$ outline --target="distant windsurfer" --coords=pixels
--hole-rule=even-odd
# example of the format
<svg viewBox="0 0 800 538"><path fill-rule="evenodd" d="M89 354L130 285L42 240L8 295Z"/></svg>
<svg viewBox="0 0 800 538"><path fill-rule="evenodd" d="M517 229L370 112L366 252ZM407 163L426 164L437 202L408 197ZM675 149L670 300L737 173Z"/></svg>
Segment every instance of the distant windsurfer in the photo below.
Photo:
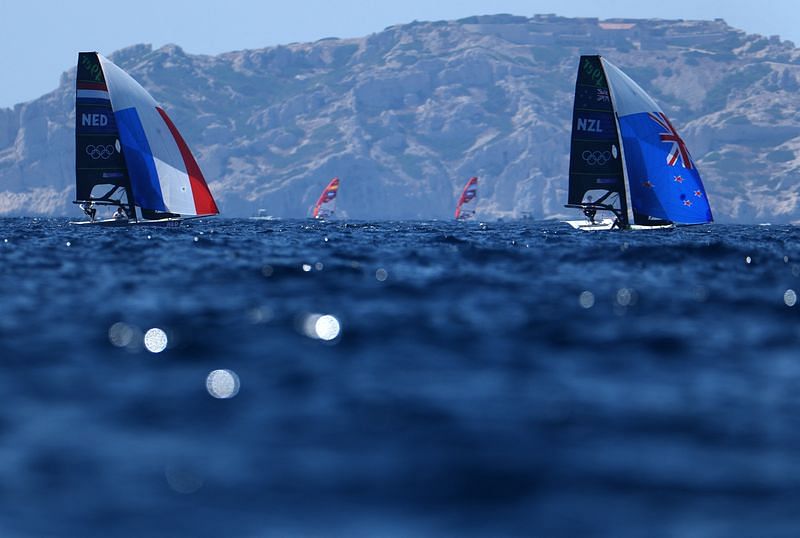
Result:
<svg viewBox="0 0 800 538"><path fill-rule="evenodd" d="M96 209L93 202L85 203L80 204L80 207L84 212L90 219L91 221L95 220L97 210Z"/></svg>
<svg viewBox="0 0 800 538"><path fill-rule="evenodd" d="M128 216L123 207L121 206L120 205L112 216L113 220L128 220Z"/></svg>

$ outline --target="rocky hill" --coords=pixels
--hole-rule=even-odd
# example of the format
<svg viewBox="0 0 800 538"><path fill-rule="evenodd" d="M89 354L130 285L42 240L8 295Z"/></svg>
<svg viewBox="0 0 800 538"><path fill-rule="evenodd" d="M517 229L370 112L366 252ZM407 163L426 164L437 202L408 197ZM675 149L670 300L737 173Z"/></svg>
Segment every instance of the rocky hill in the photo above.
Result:
<svg viewBox="0 0 800 538"><path fill-rule="evenodd" d="M449 22L413 22L359 39L333 39L211 56L189 55L176 45L157 49L142 44L116 52L110 57L143 84L164 105L193 148L225 216L246 216L262 208L275 216L302 217L331 176L342 177L339 211L352 218L450 218L457 193L470 175L481 176L479 213L485 218L529 215L541 219L564 215L571 109L578 56L582 53L601 53L624 69L657 99L687 140L702 173L718 222L800 222L800 51L790 42L743 33L721 21L609 20L494 15ZM31 102L0 110L0 214L74 215L74 68L65 73L57 90Z"/></svg>

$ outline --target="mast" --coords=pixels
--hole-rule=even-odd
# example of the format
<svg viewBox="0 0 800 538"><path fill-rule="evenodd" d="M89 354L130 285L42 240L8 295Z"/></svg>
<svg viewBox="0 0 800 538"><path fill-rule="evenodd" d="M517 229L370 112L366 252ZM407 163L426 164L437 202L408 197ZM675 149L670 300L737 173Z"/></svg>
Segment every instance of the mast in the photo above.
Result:
<svg viewBox="0 0 800 538"><path fill-rule="evenodd" d="M605 67L606 60L599 56L600 64L608 84L610 98L613 111L614 121L617 134L618 149L622 165L623 178L626 213L627 222L621 227L628 228L635 220L630 191L630 187L625 156L624 145L619 134L620 133L619 116L617 110L615 92L613 85L608 82L608 78Z"/></svg>

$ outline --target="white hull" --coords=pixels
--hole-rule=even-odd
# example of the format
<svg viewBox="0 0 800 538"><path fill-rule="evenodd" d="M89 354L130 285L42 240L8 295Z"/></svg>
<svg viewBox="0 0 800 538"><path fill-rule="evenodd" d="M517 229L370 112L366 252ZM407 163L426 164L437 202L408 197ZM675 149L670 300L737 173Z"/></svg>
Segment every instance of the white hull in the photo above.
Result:
<svg viewBox="0 0 800 538"><path fill-rule="evenodd" d="M106 219L90 221L86 221L70 222L71 225L88 226L115 227L140 226L161 226L163 227L178 226L187 219L179 218L166 218L168 219L148 220L137 221L124 219Z"/></svg>
<svg viewBox="0 0 800 538"><path fill-rule="evenodd" d="M606 218L595 222L594 224L585 219L579 220L564 221L574 229L586 231L608 231L612 229L615 221L614 219Z"/></svg>
<svg viewBox="0 0 800 538"><path fill-rule="evenodd" d="M634 225L630 226L630 230L660 230L671 229L675 228L675 224L661 224L663 225L646 226L638 225Z"/></svg>
<svg viewBox="0 0 800 538"><path fill-rule="evenodd" d="M575 229L586 231L609 231L614 229L614 219L607 218L596 222L593 224L586 220L563 221ZM661 225L647 226L637 225L633 225L628 228L630 230L640 231L645 230L657 230L670 229L674 228L674 224L665 224Z"/></svg>

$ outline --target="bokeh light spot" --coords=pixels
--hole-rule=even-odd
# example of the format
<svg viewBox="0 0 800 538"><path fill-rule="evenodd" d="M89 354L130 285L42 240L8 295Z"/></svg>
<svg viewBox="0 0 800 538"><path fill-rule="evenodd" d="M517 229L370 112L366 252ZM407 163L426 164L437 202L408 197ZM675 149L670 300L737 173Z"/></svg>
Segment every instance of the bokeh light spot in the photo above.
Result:
<svg viewBox="0 0 800 538"><path fill-rule="evenodd" d="M321 316L320 314L309 314L303 317L299 327L301 332L307 337L316 339L317 337L315 330L316 323Z"/></svg>
<svg viewBox="0 0 800 538"><path fill-rule="evenodd" d="M313 267L309 264L303 264L302 267L303 272L310 272L312 268Z"/></svg>
<svg viewBox="0 0 800 538"><path fill-rule="evenodd" d="M149 352L157 354L162 352L167 348L168 340L166 332L159 328L151 328L144 334L144 346Z"/></svg>
<svg viewBox="0 0 800 538"><path fill-rule="evenodd" d="M375 276L377 280L381 282L385 282L388 278L388 272L387 270L383 268L379 268L376 272Z"/></svg>
<svg viewBox="0 0 800 538"><path fill-rule="evenodd" d="M339 336L341 328L338 319L331 315L321 315L316 321L314 327L315 333L318 338L325 341L331 341L335 339Z"/></svg>
<svg viewBox="0 0 800 538"><path fill-rule="evenodd" d="M197 492L203 485L203 479L195 472L187 468L176 466L167 466L165 470L165 475L167 482L171 489L178 493L187 495Z"/></svg>
<svg viewBox="0 0 800 538"><path fill-rule="evenodd" d="M589 291L585 291L580 294L579 299L579 303L582 308L587 309L591 309L595 304L595 297L593 293Z"/></svg>
<svg viewBox="0 0 800 538"><path fill-rule="evenodd" d="M622 288L618 290L616 298L617 304L624 307L631 306L636 303L636 294L634 290L629 288Z"/></svg>
<svg viewBox="0 0 800 538"><path fill-rule="evenodd" d="M250 323L254 324L258 324L267 323L273 319L274 315L271 309L267 307L258 307L250 310L247 314Z"/></svg>
<svg viewBox="0 0 800 538"><path fill-rule="evenodd" d="M117 322L110 327L108 333L109 339L112 345L122 348L130 345L134 339L135 333L134 328L127 324L122 322Z"/></svg>
<svg viewBox="0 0 800 538"><path fill-rule="evenodd" d="M709 291L705 287L701 286L696 286L693 293L694 297L697 302L704 302L708 300L709 296Z"/></svg>
<svg viewBox="0 0 800 538"><path fill-rule="evenodd" d="M797 295L795 291L789 288L784 295L784 301L786 305L790 307L794 307L797 303Z"/></svg>
<svg viewBox="0 0 800 538"><path fill-rule="evenodd" d="M206 380L206 386L207 390L212 397L219 399L230 399L236 396L240 389L240 381L238 375L231 370L225 369L219 369L209 373Z"/></svg>

